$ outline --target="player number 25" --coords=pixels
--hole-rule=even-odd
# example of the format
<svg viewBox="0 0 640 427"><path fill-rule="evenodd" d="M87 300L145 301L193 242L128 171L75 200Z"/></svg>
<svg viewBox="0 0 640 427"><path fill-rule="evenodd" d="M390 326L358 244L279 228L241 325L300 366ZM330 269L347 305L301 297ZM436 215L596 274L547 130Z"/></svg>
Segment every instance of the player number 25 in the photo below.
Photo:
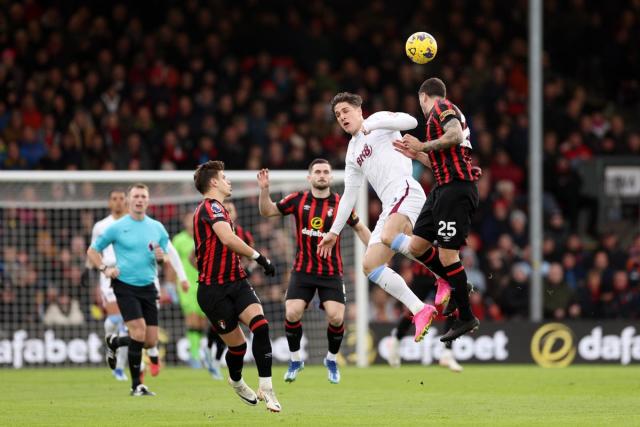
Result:
<svg viewBox="0 0 640 427"><path fill-rule="evenodd" d="M456 222L455 221L447 222L443 221L439 221L439 228L437 234L441 236L444 236L451 237L455 236L457 231L456 230L455 226Z"/></svg>

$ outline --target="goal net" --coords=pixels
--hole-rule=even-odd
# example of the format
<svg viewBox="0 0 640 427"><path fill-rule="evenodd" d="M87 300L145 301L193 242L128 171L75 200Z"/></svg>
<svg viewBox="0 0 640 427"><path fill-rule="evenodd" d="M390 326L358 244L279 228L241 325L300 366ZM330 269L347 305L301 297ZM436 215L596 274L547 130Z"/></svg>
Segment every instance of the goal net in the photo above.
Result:
<svg viewBox="0 0 640 427"><path fill-rule="evenodd" d="M163 223L172 237L182 230L182 218L193 211L202 198L193 187L193 172L6 172L0 175L0 348L0 367L104 364L102 341L104 318L99 288L97 271L86 267L86 250L90 242L93 224L108 215L107 202L109 193L113 188L126 189L131 183L142 182L150 187L150 207L147 214ZM295 252L295 229L292 217L263 219L258 212L258 189L255 171L227 171L233 185L233 200L238 214L236 222L253 235L256 248L270 257L278 269L275 278L267 278L260 271L251 275L251 281L263 304L266 316L270 323L274 362L287 362L289 355L284 329L284 297ZM364 247L348 227L342 235L342 251L348 302L346 321L348 333L342 353L346 361L356 363L356 346L362 356L367 324L366 313L367 298L366 283L359 266ZM166 265L160 272L161 293L160 304L160 348L166 364L182 364L190 358L185 323L179 305L174 275ZM327 350L326 321L315 300L305 314L302 352L309 363L319 363ZM271 171L271 199L276 200L291 192L308 188L307 171ZM334 191L342 192L343 173L334 170ZM358 205L362 219L366 217L366 187ZM359 290L356 307L356 283Z"/></svg>

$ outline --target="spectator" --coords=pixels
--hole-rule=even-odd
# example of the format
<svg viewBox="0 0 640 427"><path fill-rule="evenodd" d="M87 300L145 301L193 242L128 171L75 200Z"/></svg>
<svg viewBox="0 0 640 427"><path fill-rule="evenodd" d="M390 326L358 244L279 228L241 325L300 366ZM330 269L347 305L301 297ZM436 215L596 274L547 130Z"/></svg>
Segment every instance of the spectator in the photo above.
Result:
<svg viewBox="0 0 640 427"><path fill-rule="evenodd" d="M568 312L569 306L573 301L573 294L570 288L564 280L564 274L562 266L557 263L551 263L549 270L544 286L545 291L544 298L544 313L546 318L558 320L562 320L568 317Z"/></svg>

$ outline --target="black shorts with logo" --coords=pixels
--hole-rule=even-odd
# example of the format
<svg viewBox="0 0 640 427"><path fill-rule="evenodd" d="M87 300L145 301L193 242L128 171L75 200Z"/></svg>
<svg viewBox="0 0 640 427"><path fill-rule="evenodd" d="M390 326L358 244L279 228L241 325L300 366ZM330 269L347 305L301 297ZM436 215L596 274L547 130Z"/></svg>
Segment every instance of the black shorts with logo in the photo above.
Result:
<svg viewBox="0 0 640 427"><path fill-rule="evenodd" d="M237 281L224 283L220 285L216 284L207 285L199 282L197 294L197 300L200 307L211 323L216 332L220 334L225 334L231 332L238 326L239 316L248 306L255 303L262 304L251 285L246 278Z"/></svg>
<svg viewBox="0 0 640 427"><path fill-rule="evenodd" d="M290 279L289 286L286 292L286 300L299 299L304 300L307 304L312 300L317 290L321 304L327 301L335 301L346 305L346 296L345 287L342 276L338 275L334 276L324 276L314 275L293 271Z"/></svg>
<svg viewBox="0 0 640 427"><path fill-rule="evenodd" d="M157 306L158 294L157 289L153 283L145 286L136 286L128 284L117 279L112 279L111 283L120 312L125 322L143 317L147 326L158 326L158 304Z"/></svg>
<svg viewBox="0 0 640 427"><path fill-rule="evenodd" d="M431 242L438 241L438 246L448 249L458 249L463 246L468 235L472 218L478 206L479 200L478 191L476 183L471 181L455 181L436 187L431 191L419 216L414 227L413 233Z"/></svg>

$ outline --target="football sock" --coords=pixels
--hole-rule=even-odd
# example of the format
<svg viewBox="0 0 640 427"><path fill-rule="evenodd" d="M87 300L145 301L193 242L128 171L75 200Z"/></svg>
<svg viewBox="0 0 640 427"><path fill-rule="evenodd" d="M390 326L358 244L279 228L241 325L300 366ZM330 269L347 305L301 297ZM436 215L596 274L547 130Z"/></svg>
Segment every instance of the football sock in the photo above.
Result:
<svg viewBox="0 0 640 427"><path fill-rule="evenodd" d="M400 301L414 314L418 313L425 305L410 289L402 277L395 272L383 264L372 271L368 277L371 281L377 284L388 293Z"/></svg>
<svg viewBox="0 0 640 427"><path fill-rule="evenodd" d="M144 343L130 338L130 342L128 344L128 354L130 373L131 374L132 388L134 389L141 383L140 378L142 351Z"/></svg>
<svg viewBox="0 0 640 427"><path fill-rule="evenodd" d="M415 258L422 263L438 276L447 280L446 271L447 271L440 261L439 256L438 250L435 246L431 246L421 255Z"/></svg>
<svg viewBox="0 0 640 427"><path fill-rule="evenodd" d="M246 342L238 346L229 347L227 352L225 358L229 372L229 377L234 381L239 381L242 377L243 359L247 349L247 345Z"/></svg>
<svg viewBox="0 0 640 427"><path fill-rule="evenodd" d="M207 334L207 347L210 348L211 348L216 341L216 337L218 334L214 331L213 327L210 326L208 329Z"/></svg>
<svg viewBox="0 0 640 427"><path fill-rule="evenodd" d="M404 314L398 323L395 329L395 336L399 341L406 335L411 326L412 322L412 316L408 311L404 311Z"/></svg>
<svg viewBox="0 0 640 427"><path fill-rule="evenodd" d="M263 315L257 315L251 320L249 325L250 329L253 334L252 346L252 350L258 371L260 377L266 378L272 376L272 349L269 334L268 322Z"/></svg>
<svg viewBox="0 0 640 427"><path fill-rule="evenodd" d="M108 315L105 319L104 324L105 336L115 334L119 331L120 325L123 321L121 315Z"/></svg>
<svg viewBox="0 0 640 427"><path fill-rule="evenodd" d="M455 320L455 316L448 316L445 321L444 327L443 330L443 334L444 334L450 330ZM453 341L447 341L445 344L445 348L448 349L452 349L452 347Z"/></svg>
<svg viewBox="0 0 640 427"><path fill-rule="evenodd" d="M116 369L124 370L127 365L128 361L128 348L125 346L120 346L116 351ZM128 332L123 322L119 329L119 337L128 337Z"/></svg>
<svg viewBox="0 0 640 427"><path fill-rule="evenodd" d="M337 359L337 355L336 353L332 353L329 351L328 350L326 357L327 360L332 361L336 361Z"/></svg>
<svg viewBox="0 0 640 427"><path fill-rule="evenodd" d="M403 233L399 233L394 239L391 245L391 249L419 262L428 267L429 269L440 277L446 279L444 267L439 259L437 247L432 246L425 251L422 255L414 256L409 249L411 237Z"/></svg>
<svg viewBox="0 0 640 427"><path fill-rule="evenodd" d="M467 286L467 278L465 270L460 261L458 261L451 265L445 267L446 273L444 277L451 285L453 289L453 296L458 307L459 317L462 320L466 321L472 319L473 315L471 311Z"/></svg>
<svg viewBox="0 0 640 427"><path fill-rule="evenodd" d="M226 345L222 339L218 334L214 332L214 341L216 345L216 350L215 359L219 361L220 360L221 360L223 354L226 347ZM211 347L210 345L209 348Z"/></svg>
<svg viewBox="0 0 640 427"><path fill-rule="evenodd" d="M153 346L153 347L147 349L147 354L149 357L151 363L155 365L159 364L159 352L157 346Z"/></svg>
<svg viewBox="0 0 640 427"><path fill-rule="evenodd" d="M328 347L328 351L334 355L334 361L335 359L335 355L339 352L340 348L344 335L344 323L339 324L341 325L336 326L329 324L327 330Z"/></svg>
<svg viewBox="0 0 640 427"><path fill-rule="evenodd" d="M301 361L299 350L303 333L301 319L296 322L290 322L287 320L285 320L285 333L288 344L289 349L291 353L291 361Z"/></svg>
<svg viewBox="0 0 640 427"><path fill-rule="evenodd" d="M190 350L189 349L191 360L200 360L200 351L201 331L198 329L189 328L187 332L187 337L189 342Z"/></svg>
<svg viewBox="0 0 640 427"><path fill-rule="evenodd" d="M116 348L124 346L129 346L131 341L133 341L127 334L126 336L122 336L114 338L111 342Z"/></svg>

